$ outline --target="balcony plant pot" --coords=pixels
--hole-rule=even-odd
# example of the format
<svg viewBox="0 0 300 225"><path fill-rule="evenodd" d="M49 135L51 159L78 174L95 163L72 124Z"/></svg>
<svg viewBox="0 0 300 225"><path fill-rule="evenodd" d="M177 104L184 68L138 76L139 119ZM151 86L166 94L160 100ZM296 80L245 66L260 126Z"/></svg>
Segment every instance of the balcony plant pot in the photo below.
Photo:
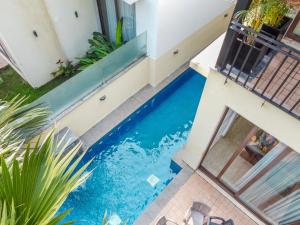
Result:
<svg viewBox="0 0 300 225"><path fill-rule="evenodd" d="M289 26L292 21L292 19L288 17L285 16L282 21L282 22L279 27L273 27L266 24L263 24L260 32L261 33L266 35L280 41L284 34L287 30Z"/></svg>
<svg viewBox="0 0 300 225"><path fill-rule="evenodd" d="M270 53L271 49L268 48L258 43L254 43L253 45L253 49L242 71L243 72L247 74L250 74L252 70L256 67L256 64L260 62L263 58L266 55ZM292 20L288 17L283 17L283 21L279 27L275 28L265 24L264 23L262 27L260 33L264 34L276 40L280 40L286 31ZM244 43L242 47L238 57L234 65L235 68L239 70L242 69L243 62L246 57L249 50L250 50L251 46L250 44L246 43ZM237 35L235 39L232 44L232 48L229 54L230 54L228 64L232 65L235 56L238 50L240 42L242 38L242 37Z"/></svg>

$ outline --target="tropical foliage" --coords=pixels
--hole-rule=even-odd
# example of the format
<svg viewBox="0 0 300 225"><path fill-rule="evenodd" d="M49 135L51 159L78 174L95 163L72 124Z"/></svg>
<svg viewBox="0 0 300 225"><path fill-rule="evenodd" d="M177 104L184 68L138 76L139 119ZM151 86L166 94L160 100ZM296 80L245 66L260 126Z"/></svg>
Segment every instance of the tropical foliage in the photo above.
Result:
<svg viewBox="0 0 300 225"><path fill-rule="evenodd" d="M36 134L38 130L47 123L48 112L45 107L23 105L26 98L17 96L9 102L0 100L0 225L46 225L57 224L71 211L57 212L70 192L79 186L90 174L84 172L89 163L79 167L78 165L85 153L77 154L81 144L77 145L67 153L62 143L67 143L63 140L56 140L53 131L45 138L43 142L39 138L33 147L28 143Z"/></svg>
<svg viewBox="0 0 300 225"><path fill-rule="evenodd" d="M0 166L1 173L0 178L0 225L22 225L26 224L31 225L50 225L58 224L71 210L58 213L58 211L70 192L80 185L89 175L89 173L83 174L89 163L77 170L75 170L83 156L82 153L78 158L76 155L80 146L76 146L66 154L62 154L65 147L61 146L61 142L56 143L53 133L52 131L41 144L39 140L33 147L28 144L22 164L14 158L11 170L2 156ZM62 150L56 155L54 153L58 148ZM65 224L71 224L70 222Z"/></svg>
<svg viewBox="0 0 300 225"><path fill-rule="evenodd" d="M276 27L280 26L282 22L285 15L289 12L290 8L289 3L285 0L253 0L249 8L250 9L240 11L236 13L235 17L239 19L240 18L241 18L244 25L246 25L259 32L263 24L270 25L268 26Z"/></svg>
<svg viewBox="0 0 300 225"><path fill-rule="evenodd" d="M263 23L273 27L279 27L281 24L285 15L289 12L290 9L289 6L286 1L280 0L269 0L266 5L265 8L264 12Z"/></svg>
<svg viewBox="0 0 300 225"><path fill-rule="evenodd" d="M47 123L48 113L47 108L40 106L29 106L23 105L27 98L17 96L11 100L7 102L7 101L0 100L0 157L5 158L3 159L11 160L16 157L21 157L23 152L22 145L25 141L26 142L32 138L37 134L37 131Z"/></svg>
<svg viewBox="0 0 300 225"><path fill-rule="evenodd" d="M67 77L71 77L71 76L76 74L77 73L77 69L76 68L72 63L73 62L69 61L64 62L61 60L59 60L56 64L58 65L58 69L56 71L52 72L52 75L55 77L63 76Z"/></svg>
<svg viewBox="0 0 300 225"><path fill-rule="evenodd" d="M123 43L122 28L123 20L122 18L117 21L115 42L113 43L112 43L108 40L102 34L98 32L94 32L92 38L88 40L88 41L90 45L88 50L85 56L77 59L79 59L79 70L84 70L84 69L100 60L109 54L117 48L119 48Z"/></svg>
<svg viewBox="0 0 300 225"><path fill-rule="evenodd" d="M94 32L92 38L88 40L90 46L85 56L81 58L79 58L79 70L83 70L90 65L94 63L103 58L113 51L114 49L113 45L100 33L98 32Z"/></svg>
<svg viewBox="0 0 300 225"><path fill-rule="evenodd" d="M98 32L93 32L92 37L88 39L89 49L83 57L76 58L80 61L75 64L69 61L64 62L60 59L57 63L59 68L51 74L55 77L60 77L58 76L69 77L74 75L78 72L81 71L100 60L122 45L124 43L122 34L123 30L123 17L117 21L115 42L111 43L105 36Z"/></svg>

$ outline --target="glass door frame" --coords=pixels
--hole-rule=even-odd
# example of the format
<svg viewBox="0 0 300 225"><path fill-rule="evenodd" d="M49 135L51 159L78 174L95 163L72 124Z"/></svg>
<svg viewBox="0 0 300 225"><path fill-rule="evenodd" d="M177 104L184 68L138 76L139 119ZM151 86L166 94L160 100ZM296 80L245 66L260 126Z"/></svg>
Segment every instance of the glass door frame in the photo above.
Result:
<svg viewBox="0 0 300 225"><path fill-rule="evenodd" d="M240 197L241 194L273 168L276 165L286 156L286 154L293 150L287 147L274 159L264 168L257 174L252 178L241 188L237 191L235 191L227 184L221 179L227 170L238 156L244 149L245 146L251 137L256 133L259 128L254 126L245 138L237 150L233 154L223 167L221 171L216 175L213 174L207 169L202 165L209 151L213 145L215 139L224 121L226 116L230 109L226 107L215 131L204 154L199 166L199 170L205 174L213 181L218 184L221 188L232 196L236 200L252 213L265 223L271 225L271 222L264 217L259 214L245 203ZM292 223L288 225L295 225L299 224L299 221Z"/></svg>

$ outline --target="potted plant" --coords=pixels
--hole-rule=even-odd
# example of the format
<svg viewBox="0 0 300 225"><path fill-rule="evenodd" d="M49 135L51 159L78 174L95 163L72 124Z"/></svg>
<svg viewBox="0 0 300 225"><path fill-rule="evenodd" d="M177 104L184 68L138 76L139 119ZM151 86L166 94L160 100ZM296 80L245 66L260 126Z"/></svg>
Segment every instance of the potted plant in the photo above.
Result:
<svg viewBox="0 0 300 225"><path fill-rule="evenodd" d="M284 33L285 29L287 29L289 20L285 15L288 13L290 8L288 4L285 0L253 0L250 5L249 9L240 11L235 14L235 19L241 21L242 24L251 28L256 31L269 36L275 39L279 38L279 35ZM267 54L269 50L264 46L259 43L257 43L250 38L247 38L245 42L242 46L239 56L236 61L234 66L238 69L242 69L242 71L248 74L255 68L257 63ZM235 40L232 45L232 49L230 53L229 64L232 64L236 53L237 53L242 37L237 35ZM250 56L243 68L242 67L245 58L249 52L250 48L254 48L253 49Z"/></svg>
<svg viewBox="0 0 300 225"><path fill-rule="evenodd" d="M264 7L264 13L262 22L263 22L261 29L261 32L268 34L271 36L276 39L280 39L280 36L284 34L288 27L292 19L286 16L287 14L290 10L290 8L287 2L282 0L269 0L265 2Z"/></svg>

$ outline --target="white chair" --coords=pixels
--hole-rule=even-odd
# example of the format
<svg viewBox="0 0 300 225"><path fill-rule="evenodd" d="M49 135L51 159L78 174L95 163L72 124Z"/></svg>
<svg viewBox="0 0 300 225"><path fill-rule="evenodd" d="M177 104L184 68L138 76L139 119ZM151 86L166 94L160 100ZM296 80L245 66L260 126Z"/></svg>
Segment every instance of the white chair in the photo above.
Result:
<svg viewBox="0 0 300 225"><path fill-rule="evenodd" d="M185 217L184 222L185 225L203 225L205 221L208 217L208 215L211 210L211 208L203 203L199 202L193 202L193 203L192 207L188 210Z"/></svg>

